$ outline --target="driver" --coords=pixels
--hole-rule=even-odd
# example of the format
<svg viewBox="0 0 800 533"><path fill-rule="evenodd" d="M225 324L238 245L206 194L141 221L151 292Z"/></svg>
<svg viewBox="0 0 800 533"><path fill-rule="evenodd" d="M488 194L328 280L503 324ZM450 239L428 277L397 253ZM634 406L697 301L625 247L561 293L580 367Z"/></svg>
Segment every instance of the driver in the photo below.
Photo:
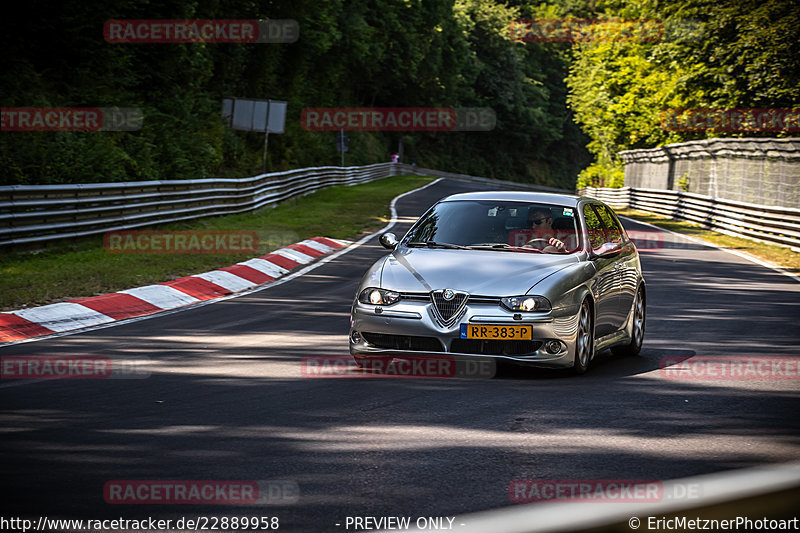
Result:
<svg viewBox="0 0 800 533"><path fill-rule="evenodd" d="M555 231L552 227L553 221L551 210L543 207L536 207L530 209L528 213L528 221L533 231L533 237L523 246L538 248L545 252L563 251L565 247L564 243L555 237Z"/></svg>

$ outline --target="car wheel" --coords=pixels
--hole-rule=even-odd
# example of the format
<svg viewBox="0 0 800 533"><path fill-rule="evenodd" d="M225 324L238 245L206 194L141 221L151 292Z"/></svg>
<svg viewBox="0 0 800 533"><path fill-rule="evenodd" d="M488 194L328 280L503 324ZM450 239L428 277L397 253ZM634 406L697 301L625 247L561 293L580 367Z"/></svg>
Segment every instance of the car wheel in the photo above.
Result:
<svg viewBox="0 0 800 533"><path fill-rule="evenodd" d="M581 306L578 322L578 328L574 361L572 370L574 374L582 374L586 372L590 362L594 347L594 339L592 317L588 302L586 299Z"/></svg>
<svg viewBox="0 0 800 533"><path fill-rule="evenodd" d="M612 348L612 352L617 355L634 356L639 354L642 346L645 329L646 305L643 291L641 286L637 291L633 306L633 322L631 339L629 343L624 345Z"/></svg>

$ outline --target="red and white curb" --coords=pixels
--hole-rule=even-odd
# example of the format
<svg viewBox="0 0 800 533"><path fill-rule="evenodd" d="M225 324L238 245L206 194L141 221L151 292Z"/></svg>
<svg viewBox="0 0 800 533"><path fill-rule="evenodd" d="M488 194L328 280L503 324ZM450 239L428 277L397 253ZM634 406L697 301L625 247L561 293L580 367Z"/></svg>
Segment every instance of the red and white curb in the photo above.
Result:
<svg viewBox="0 0 800 533"><path fill-rule="evenodd" d="M96 326L173 309L223 297L252 289L280 278L297 268L351 244L350 242L322 237L314 237L272 252L266 255L216 270L176 279L168 282L125 290L114 293L32 308L0 313L0 343L14 342L36 337Z"/></svg>

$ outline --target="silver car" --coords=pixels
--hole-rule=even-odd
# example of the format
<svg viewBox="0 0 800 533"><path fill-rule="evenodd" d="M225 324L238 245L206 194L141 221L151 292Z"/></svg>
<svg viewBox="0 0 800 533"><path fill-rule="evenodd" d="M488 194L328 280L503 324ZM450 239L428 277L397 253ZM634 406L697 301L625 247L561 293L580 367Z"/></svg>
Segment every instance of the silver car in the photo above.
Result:
<svg viewBox="0 0 800 533"><path fill-rule="evenodd" d="M641 350L645 328L646 291L638 253L612 209L594 198L552 194L504 191L457 194L442 199L423 214L399 242L393 233L382 234L380 243L393 251L370 267L359 285L351 310L350 353L361 366L371 361L448 355L491 358L528 366L570 368L576 373L584 373L597 352L610 347L614 352L635 355Z"/></svg>

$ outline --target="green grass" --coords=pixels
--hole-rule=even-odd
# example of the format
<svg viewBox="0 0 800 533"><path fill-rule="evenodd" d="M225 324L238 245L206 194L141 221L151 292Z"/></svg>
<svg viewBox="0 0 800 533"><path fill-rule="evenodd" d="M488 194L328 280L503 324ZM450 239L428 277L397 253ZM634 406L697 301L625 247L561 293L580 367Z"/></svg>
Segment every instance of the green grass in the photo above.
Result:
<svg viewBox="0 0 800 533"><path fill-rule="evenodd" d="M729 236L690 223L630 209L614 209L617 214L652 224L659 227L707 241L721 247L746 253L778 266L788 271L796 274L800 273L800 253L793 251L787 247L762 243L747 239Z"/></svg>
<svg viewBox="0 0 800 533"><path fill-rule="evenodd" d="M373 232L385 225L390 215L389 203L393 197L426 184L433 179L417 176L398 176L361 185L331 187L300 198L290 199L274 207L267 207L251 213L216 217L183 223L158 226L158 230L229 230L256 231L259 237L259 250L257 254L116 254L105 251L101 236L67 244L60 244L39 252L14 252L0 256L0 310L7 311L108 293L207 271L230 265L310 237L321 236L352 240Z"/></svg>

